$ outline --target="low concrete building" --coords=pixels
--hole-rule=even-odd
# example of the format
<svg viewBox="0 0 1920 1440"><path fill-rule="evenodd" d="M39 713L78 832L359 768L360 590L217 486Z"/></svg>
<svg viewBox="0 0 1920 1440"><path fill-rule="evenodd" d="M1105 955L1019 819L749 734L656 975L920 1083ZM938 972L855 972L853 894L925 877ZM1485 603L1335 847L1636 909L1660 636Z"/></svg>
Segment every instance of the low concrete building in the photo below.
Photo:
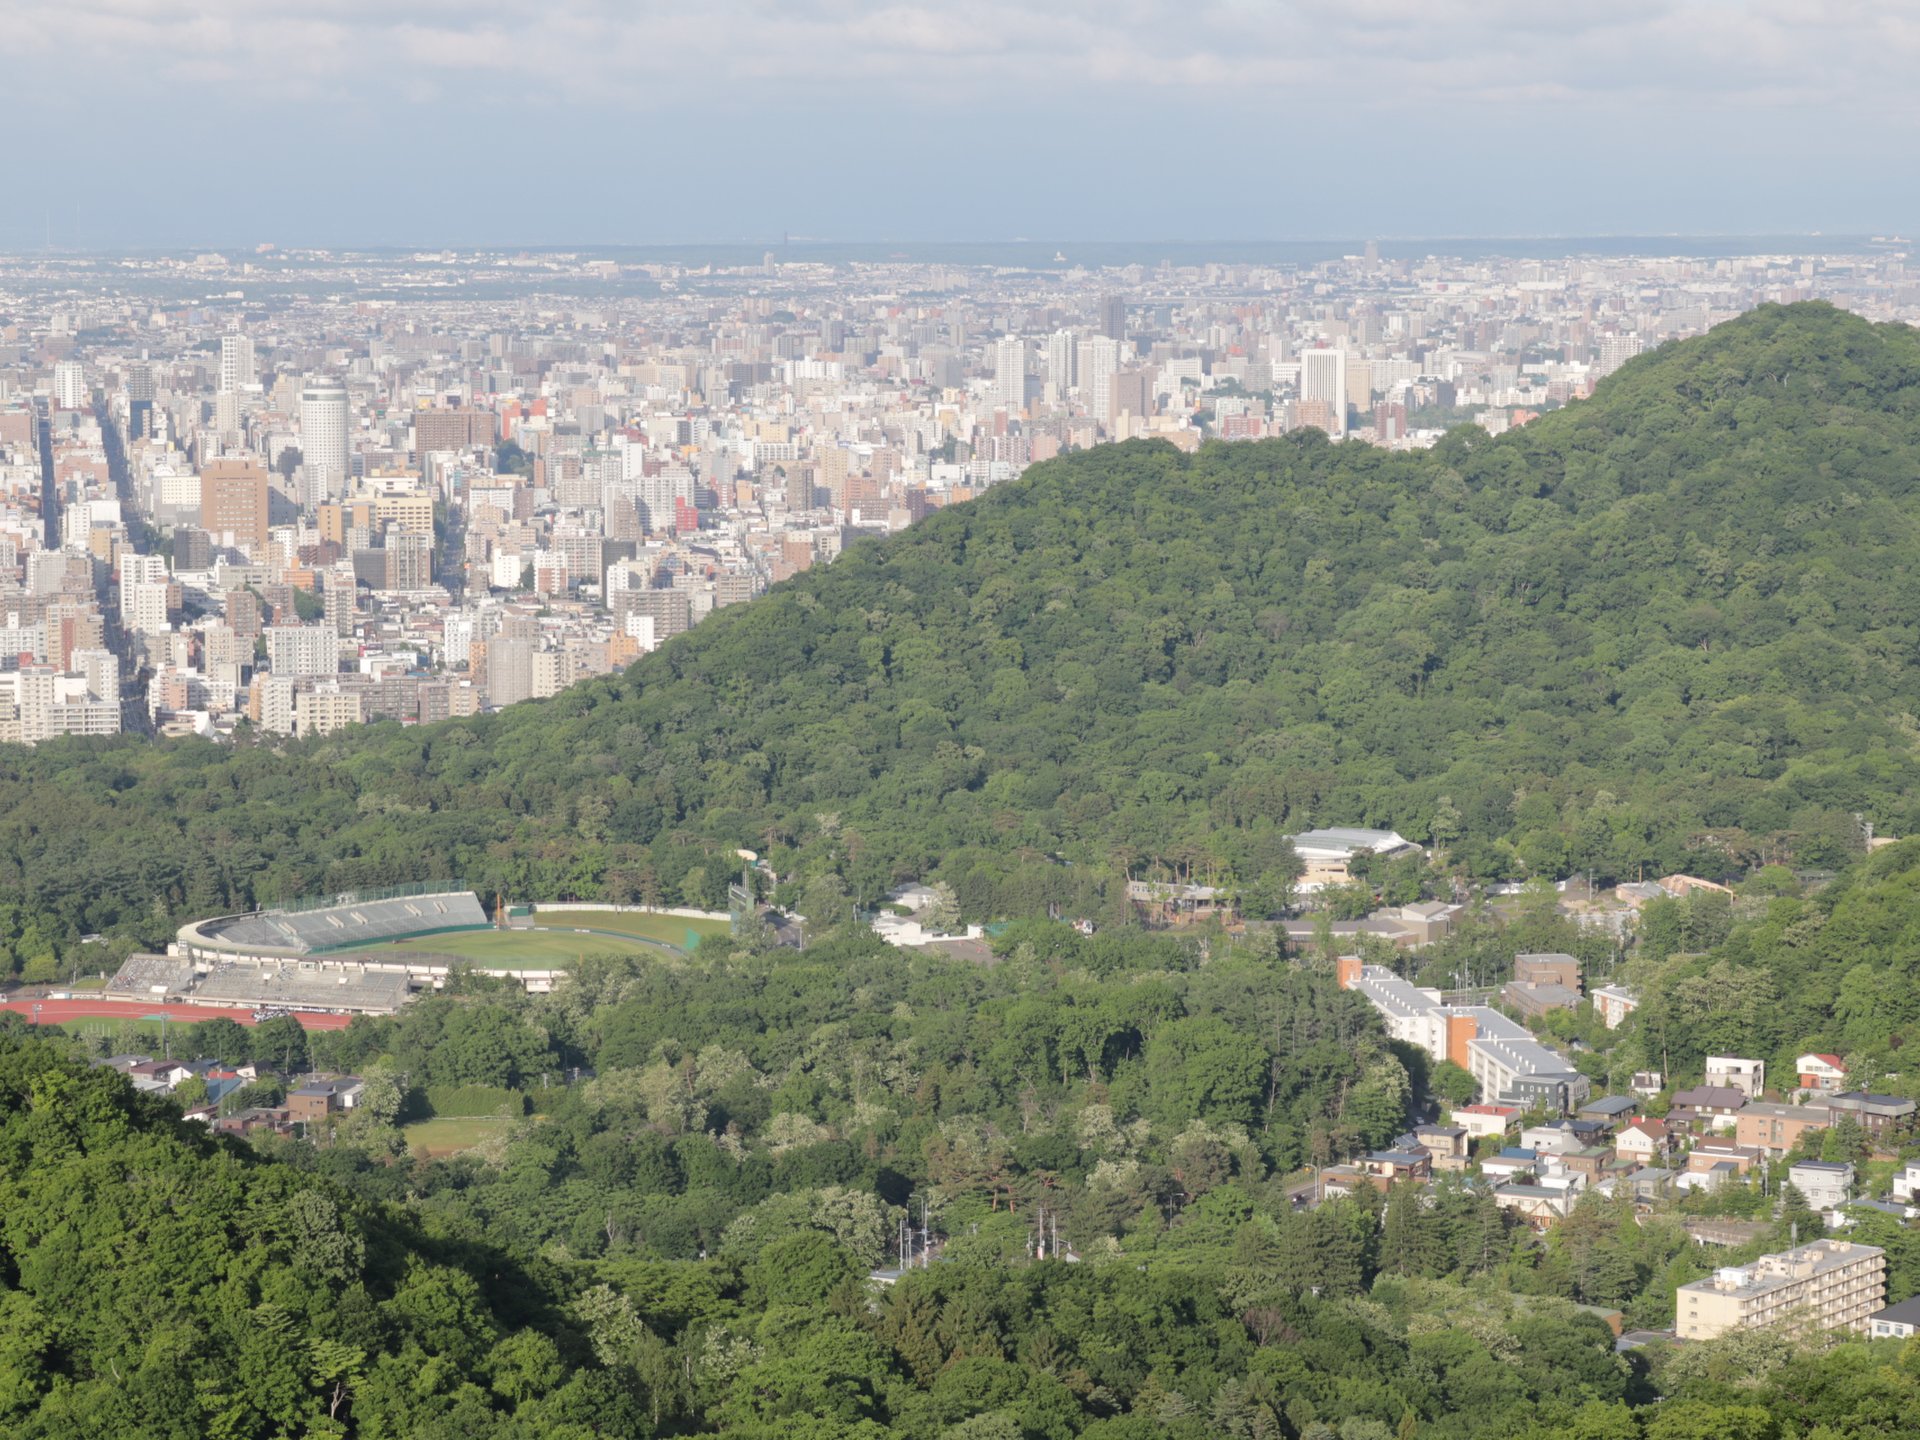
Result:
<svg viewBox="0 0 1920 1440"><path fill-rule="evenodd" d="M1735 1134L1736 1144L1764 1149L1775 1156L1794 1150L1808 1131L1823 1129L1831 1122L1831 1112L1823 1105L1796 1106L1762 1101L1744 1106L1736 1115Z"/></svg>
<svg viewBox="0 0 1920 1440"><path fill-rule="evenodd" d="M1639 998L1627 987L1616 985L1608 985L1594 989L1590 997L1593 1004L1604 1025L1610 1030L1619 1028L1626 1018L1638 1008Z"/></svg>
<svg viewBox="0 0 1920 1440"><path fill-rule="evenodd" d="M1676 1334L1682 1340L1706 1340L1736 1330L1779 1326L1803 1331L1868 1330L1870 1317L1882 1308L1886 1290L1884 1252L1876 1247L1823 1238L1786 1252L1763 1256L1749 1265L1720 1268L1712 1277L1680 1286L1676 1294Z"/></svg>
<svg viewBox="0 0 1920 1440"><path fill-rule="evenodd" d="M1857 1091L1848 1091L1829 1095L1826 1102L1836 1122L1843 1116L1851 1116L1877 1142L1892 1133L1910 1129L1917 1107L1915 1101L1901 1097Z"/></svg>
<svg viewBox="0 0 1920 1440"><path fill-rule="evenodd" d="M1844 1206L1850 1197L1855 1180L1855 1169L1850 1163L1828 1162L1807 1160L1794 1163L1788 1170L1788 1183L1794 1186L1815 1210L1827 1210Z"/></svg>
<svg viewBox="0 0 1920 1440"><path fill-rule="evenodd" d="M1730 1088L1740 1091L1750 1101L1759 1099L1765 1088L1765 1063L1759 1060L1728 1056L1707 1056L1704 1063L1704 1081L1707 1086Z"/></svg>

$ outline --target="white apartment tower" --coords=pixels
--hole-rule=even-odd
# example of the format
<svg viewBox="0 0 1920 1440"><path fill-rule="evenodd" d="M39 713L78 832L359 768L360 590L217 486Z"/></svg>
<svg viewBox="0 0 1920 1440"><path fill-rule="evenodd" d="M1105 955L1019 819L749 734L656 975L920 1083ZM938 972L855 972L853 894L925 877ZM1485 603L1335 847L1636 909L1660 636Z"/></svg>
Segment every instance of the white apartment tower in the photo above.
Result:
<svg viewBox="0 0 1920 1440"><path fill-rule="evenodd" d="M1326 403L1332 420L1328 432L1330 438L1343 438L1347 432L1346 420L1348 399L1347 355L1343 350L1331 348L1304 350L1300 356L1300 394L1303 401L1318 401Z"/></svg>
<svg viewBox="0 0 1920 1440"><path fill-rule="evenodd" d="M346 492L350 468L348 433L348 399L344 384L331 378L317 377L309 380L301 392L301 448L307 486L306 500L312 503L340 498Z"/></svg>
<svg viewBox="0 0 1920 1440"><path fill-rule="evenodd" d="M992 402L995 406L1004 407L1010 417L1019 415L1024 411L1027 356L1026 342L1022 338L1010 336L999 340L994 347L994 378Z"/></svg>
<svg viewBox="0 0 1920 1440"><path fill-rule="evenodd" d="M1078 381L1082 400L1089 414L1104 424L1111 419L1110 414L1113 378L1119 370L1120 344L1109 336L1094 336L1080 343L1077 354Z"/></svg>
<svg viewBox="0 0 1920 1440"><path fill-rule="evenodd" d="M235 330L221 338L220 367L218 389L220 394L235 394L254 383L256 377L254 348L252 338Z"/></svg>
<svg viewBox="0 0 1920 1440"><path fill-rule="evenodd" d="M62 410L79 410L86 407L88 393L82 365L79 361L66 360L55 363L53 379L55 405Z"/></svg>

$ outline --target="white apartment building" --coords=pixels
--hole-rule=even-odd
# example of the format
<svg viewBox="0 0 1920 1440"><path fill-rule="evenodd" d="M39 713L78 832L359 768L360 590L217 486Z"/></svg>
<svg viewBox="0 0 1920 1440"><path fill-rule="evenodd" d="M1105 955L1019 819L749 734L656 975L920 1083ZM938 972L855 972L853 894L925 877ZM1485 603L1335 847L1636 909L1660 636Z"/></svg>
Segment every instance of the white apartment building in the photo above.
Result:
<svg viewBox="0 0 1920 1440"><path fill-rule="evenodd" d="M1676 1293L1676 1333L1681 1340L1709 1340L1732 1330L1781 1326L1804 1330L1864 1330L1868 1318L1884 1305L1886 1291L1884 1250L1840 1240L1820 1239L1787 1252L1762 1256L1750 1265L1720 1268L1713 1277L1682 1285Z"/></svg>
<svg viewBox="0 0 1920 1440"><path fill-rule="evenodd" d="M339 635L333 627L322 625L265 626L263 633L267 646L269 665L274 674L284 677L320 676L338 673L340 657Z"/></svg>

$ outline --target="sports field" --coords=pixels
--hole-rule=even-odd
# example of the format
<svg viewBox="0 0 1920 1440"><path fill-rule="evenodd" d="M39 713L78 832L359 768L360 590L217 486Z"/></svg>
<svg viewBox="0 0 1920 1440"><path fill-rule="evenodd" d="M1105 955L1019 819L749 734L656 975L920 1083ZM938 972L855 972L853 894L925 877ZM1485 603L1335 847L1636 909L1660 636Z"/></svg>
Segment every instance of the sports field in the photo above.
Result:
<svg viewBox="0 0 1920 1440"><path fill-rule="evenodd" d="M570 910L562 912L547 912L539 915L539 924L549 928L578 926L656 941L684 950L690 948L688 936L717 937L726 935L729 930L728 922L649 913L608 910Z"/></svg>
<svg viewBox="0 0 1920 1440"><path fill-rule="evenodd" d="M488 968L536 969L564 968L583 956L614 953L657 953L657 946L646 944L636 937L577 933L574 929L547 928L528 930L455 932L394 941L327 954L327 960L396 958L400 955L441 955L467 959Z"/></svg>

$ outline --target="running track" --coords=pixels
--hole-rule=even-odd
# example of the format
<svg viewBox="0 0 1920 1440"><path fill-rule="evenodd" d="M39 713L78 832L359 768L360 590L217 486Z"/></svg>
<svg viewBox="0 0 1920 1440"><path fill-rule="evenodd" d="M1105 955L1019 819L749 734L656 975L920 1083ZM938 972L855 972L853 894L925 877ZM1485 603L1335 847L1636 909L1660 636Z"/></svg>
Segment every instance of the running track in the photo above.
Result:
<svg viewBox="0 0 1920 1440"><path fill-rule="evenodd" d="M89 999L48 1001L17 1000L0 1003L0 1009L22 1014L32 1021L35 1007L39 1008L38 1022L56 1024L84 1018L104 1018L134 1020L165 1015L171 1020L190 1023L225 1017L250 1028L254 1023L251 1010L177 1003L164 1005ZM293 1016L306 1030L336 1030L346 1028L352 1017L345 1015L297 1013Z"/></svg>

